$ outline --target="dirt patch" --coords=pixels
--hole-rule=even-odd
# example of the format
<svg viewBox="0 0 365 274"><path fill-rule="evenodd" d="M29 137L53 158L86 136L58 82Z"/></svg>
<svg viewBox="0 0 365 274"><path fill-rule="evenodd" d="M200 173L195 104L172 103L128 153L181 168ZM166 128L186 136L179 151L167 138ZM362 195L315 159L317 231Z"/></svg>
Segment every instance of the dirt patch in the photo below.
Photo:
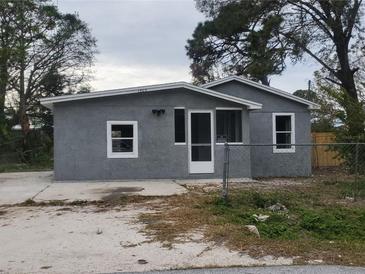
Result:
<svg viewBox="0 0 365 274"><path fill-rule="evenodd" d="M38 207L57 206L80 206L95 205L102 204L102 202L100 201L95 201L77 200L69 202L66 200L53 200L47 201L37 202L32 199L27 199L27 200L21 203L16 204L12 205L8 205L8 207L33 207Z"/></svg>
<svg viewBox="0 0 365 274"><path fill-rule="evenodd" d="M128 205L140 205L147 206L151 202L158 201L162 201L166 196L150 196L132 195L128 195L124 193L120 194L116 193L112 193L111 195L107 195L102 198L102 200L91 201L87 200L77 200L73 201L63 200L58 200L42 201L40 202L29 199L21 203L9 205L3 205L8 208L16 207L62 207L57 210L72 211L76 207L96 206L97 208L102 209L108 210L115 207L124 207Z"/></svg>
<svg viewBox="0 0 365 274"><path fill-rule="evenodd" d="M57 209L57 211L70 211L74 210L70 207L64 207Z"/></svg>
<svg viewBox="0 0 365 274"><path fill-rule="evenodd" d="M230 200L227 205L219 198L220 190L211 186L186 186L191 190L188 194L167 198L163 207L159 204L155 204L155 212L142 214L139 218L146 226L143 232L154 240L172 245L182 243L192 231L204 228L203 235L205 241L211 241L218 245L222 244L231 249L244 252L256 257L271 255L288 257L295 256L298 263L304 263L320 259L329 264L365 265L365 236L363 228L365 224L365 197L360 195L357 201L345 198L353 187L351 181L346 182L330 181L323 178L319 179L310 179L289 181L278 179L248 185L239 183L230 185ZM288 212L272 212L267 208L276 203L284 204L289 210ZM260 238L246 230L244 225L253 225L257 226L261 234ZM254 214L270 215L268 221L260 222L254 218ZM274 187L268 184L274 183Z"/></svg>
<svg viewBox="0 0 365 274"><path fill-rule="evenodd" d="M135 222L137 217L140 213L154 212L144 207L137 207L130 205L124 208L115 208L95 214L98 206L91 206L79 207L75 206L72 211L63 211L61 215L57 215L62 207L32 207L30 212L28 207L12 207L4 218L0 218L1 235L2 237L1 246L6 252L0 256L0 264L7 273L39 273L41 268L48 273L105 273L145 271L183 268L204 267L213 265L221 267L239 265L247 266L258 265L284 265L292 264L292 258L283 258L265 257L256 259L244 254L232 251L222 246L217 246L203 240L189 240L173 246L167 246L157 242L151 242L148 236L140 233L145 224ZM149 263L144 264L137 260L144 260ZM151 202L146 202L148 207Z"/></svg>
<svg viewBox="0 0 365 274"><path fill-rule="evenodd" d="M125 193L138 192L142 191L145 189L141 187L117 187L119 188L107 189L103 189L95 190L95 192L99 193L112 194L116 194L120 195Z"/></svg>
<svg viewBox="0 0 365 274"><path fill-rule="evenodd" d="M145 189L141 187L119 187L117 188L110 189L104 190L106 189L96 190L95 192L103 194L107 194L101 198L104 201L114 201L119 200L129 194L143 191Z"/></svg>

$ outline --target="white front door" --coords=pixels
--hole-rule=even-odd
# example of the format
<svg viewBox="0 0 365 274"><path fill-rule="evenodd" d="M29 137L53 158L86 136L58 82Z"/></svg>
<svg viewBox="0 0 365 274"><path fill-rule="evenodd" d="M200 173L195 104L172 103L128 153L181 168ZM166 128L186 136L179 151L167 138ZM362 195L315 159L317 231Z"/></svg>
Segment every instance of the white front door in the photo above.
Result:
<svg viewBox="0 0 365 274"><path fill-rule="evenodd" d="M213 135L213 111L207 110L189 110L188 115L188 136L189 158L189 173L214 173L214 158Z"/></svg>

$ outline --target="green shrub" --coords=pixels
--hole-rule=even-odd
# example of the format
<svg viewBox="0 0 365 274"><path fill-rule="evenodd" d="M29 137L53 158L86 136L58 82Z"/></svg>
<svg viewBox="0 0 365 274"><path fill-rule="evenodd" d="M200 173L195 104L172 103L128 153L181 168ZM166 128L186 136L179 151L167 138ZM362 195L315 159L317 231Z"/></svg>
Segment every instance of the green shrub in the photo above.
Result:
<svg viewBox="0 0 365 274"><path fill-rule="evenodd" d="M300 227L315 235L317 237L330 240L339 239L360 239L365 240L365 212L358 212L358 211L342 209L334 207L333 209L322 210L314 211L304 211L301 215Z"/></svg>
<svg viewBox="0 0 365 274"><path fill-rule="evenodd" d="M23 137L20 131L12 131L11 136L7 136L7 140L3 140L0 143L0 172L28 170L39 170L52 168L53 164L53 142L52 137L41 130L32 130L25 139Z"/></svg>

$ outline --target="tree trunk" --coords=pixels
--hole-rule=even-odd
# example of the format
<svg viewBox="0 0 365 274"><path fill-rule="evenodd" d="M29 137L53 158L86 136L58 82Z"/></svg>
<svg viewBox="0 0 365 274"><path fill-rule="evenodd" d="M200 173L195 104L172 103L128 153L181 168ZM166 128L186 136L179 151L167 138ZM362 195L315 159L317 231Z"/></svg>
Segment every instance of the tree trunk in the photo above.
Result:
<svg viewBox="0 0 365 274"><path fill-rule="evenodd" d="M18 118L19 116L19 121L23 135L24 139L27 136L30 130L30 123L28 115L27 115L25 106L21 106L19 109Z"/></svg>
<svg viewBox="0 0 365 274"><path fill-rule="evenodd" d="M359 102L357 94L353 96L353 93L354 89L356 93L356 88L351 83L349 83L343 84L345 92L347 93L348 99L345 101L348 101L346 106L344 108L346 113L347 119L348 133L350 137L358 137L364 134L365 132L365 115L363 107L363 105Z"/></svg>
<svg viewBox="0 0 365 274"><path fill-rule="evenodd" d="M7 59L5 56L1 56L0 59L0 127L5 120L5 98L7 87L8 76L7 67Z"/></svg>
<svg viewBox="0 0 365 274"><path fill-rule="evenodd" d="M346 93L345 97L346 106L344 106L347 118L348 133L350 137L357 137L364 134L365 126L365 119L364 110L362 105L359 101L354 79L352 72L348 72L347 75L342 75L340 79L343 88Z"/></svg>
<svg viewBox="0 0 365 274"><path fill-rule="evenodd" d="M21 32L19 40L20 42L19 53L19 62L20 66L19 73L19 105L18 116L21 128L23 134L23 138L24 148L26 145L26 138L30 130L30 125L29 118L27 114L27 97L25 85L25 75L26 67L25 63L27 54L25 46L24 23L24 7L22 4L20 7L21 20L20 23L20 32Z"/></svg>
<svg viewBox="0 0 365 274"><path fill-rule="evenodd" d="M267 75L263 75L265 76L260 77L260 79L259 79L263 85L270 86L270 82Z"/></svg>
<svg viewBox="0 0 365 274"><path fill-rule="evenodd" d="M20 88L19 95L19 105L18 116L20 124L24 139L25 140L28 133L29 133L30 129L30 125L29 118L26 112L27 112L26 100L25 87L25 78L24 76L25 72L23 64L21 65L19 81L20 79L19 88Z"/></svg>
<svg viewBox="0 0 365 274"><path fill-rule="evenodd" d="M25 84L25 80L24 73L25 75L24 65L23 67L24 62L21 61L21 65L19 79L20 83L19 84L19 100L18 119L20 124L23 137L22 140L22 157L23 161L27 161L29 160L28 156L26 153L27 149L28 151L28 146L27 137L30 130L30 126L29 119L26 112L27 110L26 103Z"/></svg>
<svg viewBox="0 0 365 274"><path fill-rule="evenodd" d="M345 103L344 109L346 113L348 132L349 137L355 138L359 137L364 134L364 130L365 112L362 104L350 97L347 98L349 99L345 99L346 101L346 105Z"/></svg>
<svg viewBox="0 0 365 274"><path fill-rule="evenodd" d="M0 83L0 128L5 121L5 92L3 90L2 83Z"/></svg>
<svg viewBox="0 0 365 274"><path fill-rule="evenodd" d="M349 61L348 54L348 44L343 34L342 36L340 32L334 32L335 40L336 50L339 62L340 68L336 73L336 77L339 79L348 99L345 98L347 106L344 106L347 117L348 129L350 137L357 137L360 135L364 134L365 121L364 110L359 101L358 95L355 82L354 75L355 71L351 67Z"/></svg>
<svg viewBox="0 0 365 274"><path fill-rule="evenodd" d="M340 68L336 73L337 78L340 80L343 87L351 98L358 102L358 96L355 83L354 76L354 71L351 69L348 56L349 52L348 51L348 43L343 35L335 33L334 36L336 51L338 57Z"/></svg>

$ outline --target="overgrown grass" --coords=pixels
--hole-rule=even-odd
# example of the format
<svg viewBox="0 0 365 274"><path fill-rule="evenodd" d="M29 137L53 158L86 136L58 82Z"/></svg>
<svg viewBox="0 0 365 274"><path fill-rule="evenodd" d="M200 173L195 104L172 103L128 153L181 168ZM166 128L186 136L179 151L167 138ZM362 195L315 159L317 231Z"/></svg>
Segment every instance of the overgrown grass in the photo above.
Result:
<svg viewBox="0 0 365 274"><path fill-rule="evenodd" d="M5 172L20 172L25 171L23 172L30 171L41 171L52 170L53 168L53 161L47 161L49 162L37 163L28 164L26 163L18 163L4 164L0 164L0 173Z"/></svg>
<svg viewBox="0 0 365 274"><path fill-rule="evenodd" d="M262 193L254 191L236 191L238 192L231 196L231 201L227 204L223 203L218 197L212 204L207 204L207 209L209 213L222 219L223 222L227 222L233 224L244 225L255 224L259 230L263 239L273 239L296 240L304 236L314 239L323 240L361 240L365 242L365 211L363 208L349 207L337 204L327 204L319 199L316 195L311 199L311 194L304 195L296 192L291 193L284 191ZM274 213L267 209L267 207L278 202L284 204L290 212ZM256 221L252 214L266 214L271 216L264 222Z"/></svg>
<svg viewBox="0 0 365 274"><path fill-rule="evenodd" d="M218 192L214 191L209 192L197 191L181 196L170 198L168 205L158 209L157 213L143 214L140 219L147 224L145 232L150 235L156 240L173 242L189 232L204 228L203 232L206 239L225 244L230 248L249 252L252 255L272 255L299 256L297 262L304 262L310 259L321 259L328 263L350 264L365 265L365 202L364 198L365 180L357 182L356 186L360 191L357 200L348 199L354 187L353 182L336 182L326 181L282 188L263 189L257 188L235 188L231 190L228 204L221 200ZM272 212L267 207L280 202L287 207L288 212ZM255 225L260 233L260 238L248 232L244 225ZM271 216L264 222L257 221L252 214L263 214Z"/></svg>

